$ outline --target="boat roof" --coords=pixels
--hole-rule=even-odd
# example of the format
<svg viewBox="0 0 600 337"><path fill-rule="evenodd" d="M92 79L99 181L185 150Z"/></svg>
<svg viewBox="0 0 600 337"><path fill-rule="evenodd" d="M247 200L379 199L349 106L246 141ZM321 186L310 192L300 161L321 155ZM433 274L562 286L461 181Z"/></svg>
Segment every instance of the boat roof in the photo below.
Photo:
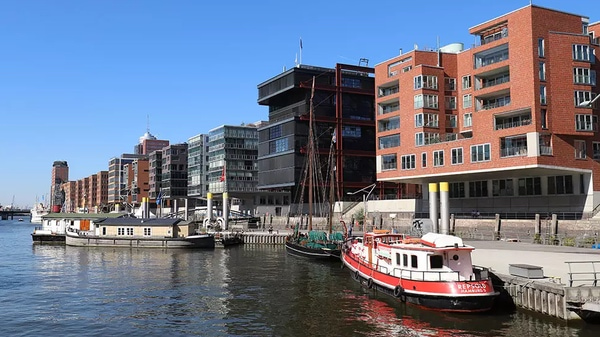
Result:
<svg viewBox="0 0 600 337"><path fill-rule="evenodd" d="M429 246L439 248L454 247L456 248L461 247L465 247L462 239L458 237L451 235L442 234L434 233L428 233L423 235L421 239L422 243Z"/></svg>
<svg viewBox="0 0 600 337"><path fill-rule="evenodd" d="M128 214L122 213L49 213L42 216L42 219L95 219L114 218L126 216Z"/></svg>
<svg viewBox="0 0 600 337"><path fill-rule="evenodd" d="M129 218L107 218L98 222L103 225L114 226L124 225L129 226L145 226L143 227L152 226L172 226L178 224L184 220L177 218L133 218L127 217Z"/></svg>

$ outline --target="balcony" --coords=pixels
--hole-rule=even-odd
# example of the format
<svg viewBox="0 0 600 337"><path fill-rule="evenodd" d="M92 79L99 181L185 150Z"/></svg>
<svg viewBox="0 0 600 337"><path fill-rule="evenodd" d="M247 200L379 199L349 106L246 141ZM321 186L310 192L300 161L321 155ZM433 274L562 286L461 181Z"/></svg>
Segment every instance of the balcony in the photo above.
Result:
<svg viewBox="0 0 600 337"><path fill-rule="evenodd" d="M489 110L510 105L511 98L510 94L506 95L502 93L502 96L490 97L476 97L476 111Z"/></svg>
<svg viewBox="0 0 600 337"><path fill-rule="evenodd" d="M540 145L540 155L544 155L551 156L553 155L553 151L551 146L548 146Z"/></svg>
<svg viewBox="0 0 600 337"><path fill-rule="evenodd" d="M527 146L521 146L517 147L513 147L505 148L501 149L501 157L509 157L522 156L526 156L527 154Z"/></svg>
<svg viewBox="0 0 600 337"><path fill-rule="evenodd" d="M524 135L515 136L502 138L501 139L501 148L500 157L503 158L508 157L523 156L527 156L527 137Z"/></svg>
<svg viewBox="0 0 600 337"><path fill-rule="evenodd" d="M501 45L494 48L477 53L474 57L474 69L476 69L504 61L508 60L509 56L508 43Z"/></svg>
<svg viewBox="0 0 600 337"><path fill-rule="evenodd" d="M493 69L487 72L481 73L475 76L475 90L479 90L488 88L500 85L506 83L510 82L510 74L508 65L503 67L495 69Z"/></svg>
<svg viewBox="0 0 600 337"><path fill-rule="evenodd" d="M495 119L495 130L500 130L530 125L532 124L531 116L531 112L529 110L526 112L521 112L520 114L507 116L506 115L496 116Z"/></svg>
<svg viewBox="0 0 600 337"><path fill-rule="evenodd" d="M394 103L392 104L379 104L378 113L380 115L387 114L399 110L399 103Z"/></svg>

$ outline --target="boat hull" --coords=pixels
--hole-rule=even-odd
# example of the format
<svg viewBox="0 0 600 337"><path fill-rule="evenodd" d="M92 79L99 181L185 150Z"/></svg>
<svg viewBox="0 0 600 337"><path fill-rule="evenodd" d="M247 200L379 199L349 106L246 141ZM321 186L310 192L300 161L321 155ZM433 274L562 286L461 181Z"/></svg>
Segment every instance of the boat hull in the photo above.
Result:
<svg viewBox="0 0 600 337"><path fill-rule="evenodd" d="M63 234L48 234L32 233L31 235L34 243L57 243L64 244L67 237Z"/></svg>
<svg viewBox="0 0 600 337"><path fill-rule="evenodd" d="M341 250L337 249L310 248L299 244L291 240L287 240L285 243L285 247L288 254L307 258L325 260L339 260L341 252Z"/></svg>
<svg viewBox="0 0 600 337"><path fill-rule="evenodd" d="M209 234L201 235L189 236L185 238L134 238L112 237L102 237L91 235L86 235L67 233L65 240L66 245L72 246L89 247L121 247L144 248L201 248L210 249L215 247L215 243L214 236Z"/></svg>
<svg viewBox="0 0 600 337"><path fill-rule="evenodd" d="M485 312L491 310L498 293L494 291L490 280L470 281L419 281L402 279L376 270L360 262L350 254L342 253L342 262L351 272L354 279L370 288L384 293L404 302L428 309L449 312ZM403 287L393 286L401 283Z"/></svg>

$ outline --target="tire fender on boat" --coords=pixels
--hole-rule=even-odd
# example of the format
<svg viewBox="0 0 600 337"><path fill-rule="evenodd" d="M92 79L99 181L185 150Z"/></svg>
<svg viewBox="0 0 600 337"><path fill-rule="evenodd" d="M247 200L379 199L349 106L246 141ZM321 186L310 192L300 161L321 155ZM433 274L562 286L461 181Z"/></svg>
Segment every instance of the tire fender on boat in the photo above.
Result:
<svg viewBox="0 0 600 337"><path fill-rule="evenodd" d="M367 286L369 290L370 289L373 287L373 279L371 278L369 278L367 282Z"/></svg>
<svg viewBox="0 0 600 337"><path fill-rule="evenodd" d="M400 286L399 285L395 287L394 290L393 294L395 297L399 297L404 293L404 289Z"/></svg>
<svg viewBox="0 0 600 337"><path fill-rule="evenodd" d="M359 273L357 269L354 274L354 278L355 280L359 280L359 276L360 278Z"/></svg>

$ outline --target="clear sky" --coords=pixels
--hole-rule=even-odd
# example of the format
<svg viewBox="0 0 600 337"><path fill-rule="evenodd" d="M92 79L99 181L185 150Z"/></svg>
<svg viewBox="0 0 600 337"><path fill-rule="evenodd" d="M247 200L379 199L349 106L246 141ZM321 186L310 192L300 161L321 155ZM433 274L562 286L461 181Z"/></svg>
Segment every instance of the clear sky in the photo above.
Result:
<svg viewBox="0 0 600 337"><path fill-rule="evenodd" d="M268 119L268 108L257 104L257 85L293 66L303 40L302 64L334 68L336 63L358 64L360 58L367 58L371 66L396 56L401 48L406 52L415 48L436 48L438 37L441 45L457 42L470 46L475 38L467 33L470 27L527 5L529 0L483 1L479 0L379 1L334 0L330 1L233 0L215 1L191 0L0 0L0 205L10 205L14 197L15 206L27 207L50 192L52 163L56 160L67 160L70 169L69 180L77 180L107 169L110 158L133 152L133 147L149 126L150 132L173 143L185 142L188 138L224 124L235 125ZM600 0L533 0L536 5L590 17L590 22L600 21Z"/></svg>

